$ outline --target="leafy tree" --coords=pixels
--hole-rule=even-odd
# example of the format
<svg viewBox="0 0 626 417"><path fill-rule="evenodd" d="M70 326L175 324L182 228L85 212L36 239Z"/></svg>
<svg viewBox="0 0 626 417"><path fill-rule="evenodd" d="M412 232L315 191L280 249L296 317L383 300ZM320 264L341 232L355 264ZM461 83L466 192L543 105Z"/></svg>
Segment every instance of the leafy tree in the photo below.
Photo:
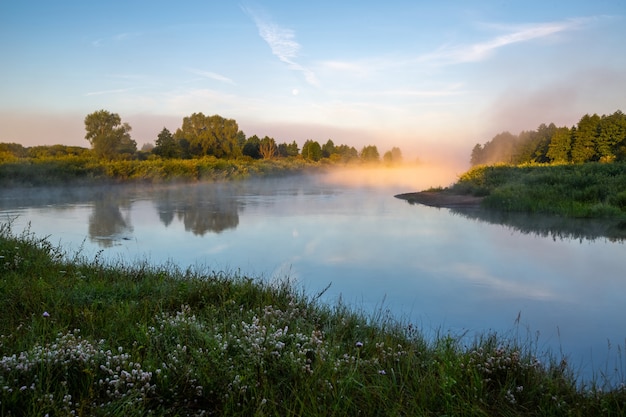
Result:
<svg viewBox="0 0 626 417"><path fill-rule="evenodd" d="M470 158L470 164L473 166L484 164L484 152L483 147L481 144L477 143L472 150Z"/></svg>
<svg viewBox="0 0 626 417"><path fill-rule="evenodd" d="M263 159L270 159L274 157L277 153L277 147L276 143L274 139L267 136L265 136L260 142L259 148L259 152Z"/></svg>
<svg viewBox="0 0 626 417"><path fill-rule="evenodd" d="M328 158L335 153L335 146L332 140L328 138L328 141L321 147L322 153L322 157L327 158Z"/></svg>
<svg viewBox="0 0 626 417"><path fill-rule="evenodd" d="M247 139L243 147L242 151L243 155L248 156L254 159L260 159L261 157L260 149L261 141L257 135L253 135Z"/></svg>
<svg viewBox="0 0 626 417"><path fill-rule="evenodd" d="M340 155L341 161L347 163L358 159L359 155L357 150L353 147L349 147L348 145L343 144L335 147L335 154Z"/></svg>
<svg viewBox="0 0 626 417"><path fill-rule="evenodd" d="M131 139L130 135L131 127L126 123L122 123L119 115L115 113L111 113L105 110L100 110L86 116L84 121L86 132L85 138L89 141L95 154L99 157L107 159L113 159L121 156L134 154L137 150L135 141Z"/></svg>
<svg viewBox="0 0 626 417"><path fill-rule="evenodd" d="M380 156L377 147L374 145L369 145L363 147L360 154L360 157L363 162L379 162L380 160Z"/></svg>
<svg viewBox="0 0 626 417"><path fill-rule="evenodd" d="M168 129L164 127L157 137L153 151L153 153L163 158L177 158L181 156L181 150L180 143L176 141L171 133Z"/></svg>
<svg viewBox="0 0 626 417"><path fill-rule="evenodd" d="M23 146L23 145L15 143L0 143L0 162L4 162L13 161L20 158L24 158L28 156L28 149Z"/></svg>
<svg viewBox="0 0 626 417"><path fill-rule="evenodd" d="M322 157L322 150L320 144L316 141L309 139L304 144L302 150L302 155L304 159L315 161L319 161Z"/></svg>
<svg viewBox="0 0 626 417"><path fill-rule="evenodd" d="M200 157L208 155L220 158L234 158L241 155L241 149L238 142L240 138L238 126L235 120L231 119L226 119L218 115L206 116L202 113L195 113L190 116L183 119L182 127L177 130L173 137L180 143L183 139L187 141L189 145L189 155L193 157Z"/></svg>
<svg viewBox="0 0 626 417"><path fill-rule="evenodd" d="M291 144L283 143L279 144L278 147L278 154L283 157L296 157L298 156L300 151L297 144L294 140Z"/></svg>
<svg viewBox="0 0 626 417"><path fill-rule="evenodd" d="M569 162L572 138L572 131L566 127L561 127L556 129L550 141L546 155L549 160L556 163L564 163Z"/></svg>
<svg viewBox="0 0 626 417"><path fill-rule="evenodd" d="M600 159L599 158L596 152L596 135L600 121L600 117L596 114L591 116L587 114L581 118L578 124L577 129L573 136L573 140L571 152L571 159L573 163L582 163Z"/></svg>
<svg viewBox="0 0 626 417"><path fill-rule="evenodd" d="M394 147L389 151L385 152L383 156L383 160L387 165L397 164L402 162L402 155L401 151L398 147Z"/></svg>
<svg viewBox="0 0 626 417"><path fill-rule="evenodd" d="M486 142L483 146L477 145L473 148L471 160L473 165L484 164L491 164L499 162L504 162L509 163L513 162L514 155L518 137L506 131L496 135L491 141Z"/></svg>
<svg viewBox="0 0 626 417"><path fill-rule="evenodd" d="M613 114L608 116L603 115L600 120L597 127L596 144L596 152L600 161L605 162L611 162L617 159L619 155L619 147L626 145L626 116L619 110Z"/></svg>

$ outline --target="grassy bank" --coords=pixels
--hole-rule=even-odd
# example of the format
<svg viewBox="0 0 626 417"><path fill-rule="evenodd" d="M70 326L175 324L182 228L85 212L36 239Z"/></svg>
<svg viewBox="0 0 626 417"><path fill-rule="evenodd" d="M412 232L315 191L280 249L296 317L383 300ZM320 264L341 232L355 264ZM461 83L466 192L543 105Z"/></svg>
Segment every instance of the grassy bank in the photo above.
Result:
<svg viewBox="0 0 626 417"><path fill-rule="evenodd" d="M284 158L268 160L239 159L227 160L208 157L200 159L165 159L108 161L94 158L73 156L55 158L28 159L0 162L0 187L29 186L83 185L121 182L164 183L175 181L190 182L245 178L254 175L274 175L294 173L314 168L315 164L296 158Z"/></svg>
<svg viewBox="0 0 626 417"><path fill-rule="evenodd" d="M532 165L514 166L508 165L478 166L461 175L459 179L448 191L485 197L483 201L483 207L506 211L553 214L578 218L626 218L626 163L585 163L587 164L549 165Z"/></svg>
<svg viewBox="0 0 626 417"><path fill-rule="evenodd" d="M6 223L0 229L0 415L154 415L383 416L593 415L625 415L626 389L599 383L581 384L565 361L542 357L527 341L487 334L470 343L442 332L435 340L426 340L418 329L381 314L365 316L341 305L326 306L291 286L288 281L270 283L240 275L180 269L174 265L105 265L98 257L88 260L62 250L26 232L16 236Z"/></svg>

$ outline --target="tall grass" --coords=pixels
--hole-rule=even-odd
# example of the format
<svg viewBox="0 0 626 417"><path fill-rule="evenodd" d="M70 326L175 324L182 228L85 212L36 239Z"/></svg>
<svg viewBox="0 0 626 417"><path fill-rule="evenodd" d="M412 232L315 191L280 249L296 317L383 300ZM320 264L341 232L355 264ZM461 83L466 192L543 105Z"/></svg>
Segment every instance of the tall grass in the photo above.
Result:
<svg viewBox="0 0 626 417"><path fill-rule="evenodd" d="M269 160L259 160L247 159L227 160L210 157L186 160L178 159L120 160L107 161L83 156L65 156L66 157L6 160L0 163L0 186L42 186L76 184L134 182L162 183L174 181L189 182L245 178L254 175L277 175L303 171L309 169L316 168L315 164L296 158L285 158Z"/></svg>
<svg viewBox="0 0 626 417"><path fill-rule="evenodd" d="M485 207L508 211L555 214L569 217L586 218L600 218L605 217L626 218L626 163L588 163L575 165L529 165L515 166L507 165L481 166L474 168L460 176L459 180L451 188L453 192L485 196L483 203Z"/></svg>
<svg viewBox="0 0 626 417"><path fill-rule="evenodd" d="M606 383L577 381L567 363L538 354L531 343L489 334L470 342L446 333L429 340L413 325L400 322L382 312L369 316L342 305L319 304L317 296L307 296L286 280L270 282L235 273L179 269L176 265L104 264L98 256L87 261L80 254L68 254L26 231L16 237L7 223L0 227L0 415L23 416L62 415L159 415L384 416L593 415L624 415L626 411L626 388Z"/></svg>

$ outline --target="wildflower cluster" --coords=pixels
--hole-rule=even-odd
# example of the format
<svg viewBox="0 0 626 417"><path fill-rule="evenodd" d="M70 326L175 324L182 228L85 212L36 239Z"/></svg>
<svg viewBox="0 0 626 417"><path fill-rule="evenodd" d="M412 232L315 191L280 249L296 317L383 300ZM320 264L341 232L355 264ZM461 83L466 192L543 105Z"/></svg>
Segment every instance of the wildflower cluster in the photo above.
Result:
<svg viewBox="0 0 626 417"><path fill-rule="evenodd" d="M2 265L2 268L6 270L18 270L25 259L19 254L19 247L15 247L13 251L0 253L0 265Z"/></svg>
<svg viewBox="0 0 626 417"><path fill-rule="evenodd" d="M523 358L519 350L504 347L488 348L480 347L469 352L467 362L463 365L468 372L478 374L481 378L483 386L487 388L487 392L498 394L502 393L506 402L512 405L516 404L524 391L524 384L531 382L536 375L541 374L543 368L541 363L536 357Z"/></svg>
<svg viewBox="0 0 626 417"><path fill-rule="evenodd" d="M87 406L96 408L108 406L114 400L143 402L154 390L152 382L152 373L142 370L140 364L132 362L130 356L119 347L117 354L103 348L105 342L102 340L95 344L82 338L78 329L72 332L59 333L53 342L45 345L38 344L29 350L0 358L0 400L3 405L18 409L26 405L34 405L42 411L55 410L61 403L66 414L74 415L82 398L73 398L83 391L96 390L99 394L96 401ZM55 393L50 395L50 387L60 383Z"/></svg>

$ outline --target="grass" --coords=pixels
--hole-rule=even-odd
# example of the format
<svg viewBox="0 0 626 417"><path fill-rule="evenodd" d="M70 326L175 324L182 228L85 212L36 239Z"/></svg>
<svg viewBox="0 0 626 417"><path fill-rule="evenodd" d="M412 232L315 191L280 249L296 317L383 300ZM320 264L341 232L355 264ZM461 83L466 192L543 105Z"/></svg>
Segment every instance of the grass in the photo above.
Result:
<svg viewBox="0 0 626 417"><path fill-rule="evenodd" d="M226 160L210 157L186 160L177 159L121 160L108 161L82 156L68 156L64 157L8 160L0 163L0 187L65 185L140 182L144 183L191 182L246 178L252 175L280 175L301 172L318 166L299 158L280 158L269 160L257 160L249 159Z"/></svg>
<svg viewBox="0 0 626 417"><path fill-rule="evenodd" d="M626 163L585 163L587 164L547 165L528 165L514 166L510 165L478 166L463 174L449 190L457 193L484 196L483 205L496 210L552 214L575 218L622 218L626 220Z"/></svg>
<svg viewBox="0 0 626 417"><path fill-rule="evenodd" d="M319 296L307 296L287 281L268 282L239 274L179 269L176 265L104 264L98 256L88 260L77 254L68 254L26 231L16 236L6 222L0 226L0 416L84 415L105 416L181 415L318 416L370 416L611 415L618 416L626 414L626 390L623 385L577 381L566 361L539 354L528 341L488 334L473 341L443 333L429 340L411 324L402 323L381 312L368 317L341 304L327 305L317 302Z"/></svg>

